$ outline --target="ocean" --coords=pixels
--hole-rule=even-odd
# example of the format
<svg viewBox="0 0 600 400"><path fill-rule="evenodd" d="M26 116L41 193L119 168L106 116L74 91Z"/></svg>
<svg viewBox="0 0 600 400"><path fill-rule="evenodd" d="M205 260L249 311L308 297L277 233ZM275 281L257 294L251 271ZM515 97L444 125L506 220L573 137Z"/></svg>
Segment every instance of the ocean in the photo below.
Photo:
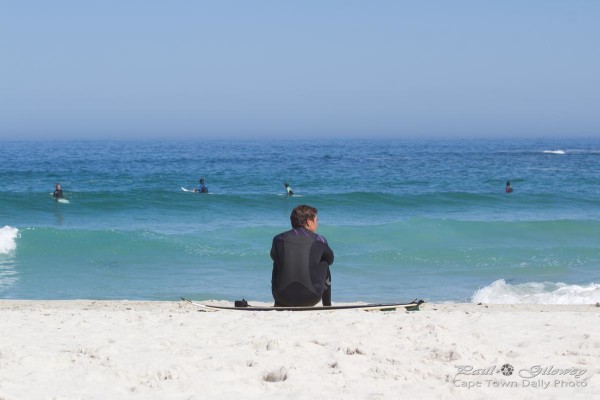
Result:
<svg viewBox="0 0 600 400"><path fill-rule="evenodd" d="M333 302L382 302L415 300L465 302L571 304L600 302L600 139L518 139L394 140L390 139L238 140L58 141L3 141L0 149L0 299L115 299L148 300L208 299L271 301L270 284L272 265L269 254L273 236L290 228L289 214L297 204L310 204L319 210L319 231L328 241L336 256L332 269ZM50 194L59 182L70 204L56 203ZM209 195L183 191L181 187L196 189L200 176L206 179ZM284 182L289 182L296 195L285 196ZM513 193L503 192L507 179L512 183Z"/></svg>

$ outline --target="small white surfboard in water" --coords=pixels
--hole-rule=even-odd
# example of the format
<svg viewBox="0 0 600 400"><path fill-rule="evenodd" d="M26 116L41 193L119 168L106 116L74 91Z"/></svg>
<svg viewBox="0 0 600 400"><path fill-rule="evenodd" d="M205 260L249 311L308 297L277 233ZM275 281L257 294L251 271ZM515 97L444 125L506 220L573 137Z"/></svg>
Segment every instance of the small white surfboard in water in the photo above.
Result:
<svg viewBox="0 0 600 400"><path fill-rule="evenodd" d="M70 201L64 198L57 198L59 199L54 199L58 202L64 204L69 204L70 202ZM50 194L52 197L54 193L52 192L50 192Z"/></svg>
<svg viewBox="0 0 600 400"><path fill-rule="evenodd" d="M544 150L543 154L549 154L562 155L566 155L566 152L563 150Z"/></svg>
<svg viewBox="0 0 600 400"><path fill-rule="evenodd" d="M208 194L211 195L215 193L209 193L211 192L206 193L202 193L194 189L192 190L188 189L184 187L181 187L181 190L185 192L198 193L200 193L204 195Z"/></svg>
<svg viewBox="0 0 600 400"><path fill-rule="evenodd" d="M291 196L286 193L278 193L275 195L280 196L287 198L304 197L304 195L299 194L295 194Z"/></svg>

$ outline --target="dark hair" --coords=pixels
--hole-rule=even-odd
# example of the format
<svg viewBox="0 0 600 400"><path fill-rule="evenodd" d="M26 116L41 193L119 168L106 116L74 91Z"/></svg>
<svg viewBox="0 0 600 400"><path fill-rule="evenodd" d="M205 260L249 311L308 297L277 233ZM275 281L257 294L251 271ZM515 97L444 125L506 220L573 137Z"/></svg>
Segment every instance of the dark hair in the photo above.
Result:
<svg viewBox="0 0 600 400"><path fill-rule="evenodd" d="M290 220L291 222L292 228L297 228L306 227L307 221L315 219L317 214L317 209L313 207L306 205L300 205L295 207L292 212L290 216Z"/></svg>
<svg viewBox="0 0 600 400"><path fill-rule="evenodd" d="M510 186L510 181L507 181L506 184L506 186Z"/></svg>

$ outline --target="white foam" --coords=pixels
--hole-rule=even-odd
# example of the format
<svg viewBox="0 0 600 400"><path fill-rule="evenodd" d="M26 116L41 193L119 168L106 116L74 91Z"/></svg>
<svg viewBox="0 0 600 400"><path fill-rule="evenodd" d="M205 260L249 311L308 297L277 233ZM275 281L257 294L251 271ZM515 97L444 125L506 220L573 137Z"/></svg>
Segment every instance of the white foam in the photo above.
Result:
<svg viewBox="0 0 600 400"><path fill-rule="evenodd" d="M569 285L564 283L538 282L532 282L514 285L508 284L502 279L500 279L487 286L476 291L473 296L471 302L476 303L499 304L594 304L600 302L600 284L592 283L584 286L576 285Z"/></svg>
<svg viewBox="0 0 600 400"><path fill-rule="evenodd" d="M0 228L0 254L8 254L16 249L16 240L18 236L18 229L10 226L5 226L2 228Z"/></svg>
<svg viewBox="0 0 600 400"><path fill-rule="evenodd" d="M563 150L544 150L543 153L546 154L553 154L560 155L564 155L567 153Z"/></svg>

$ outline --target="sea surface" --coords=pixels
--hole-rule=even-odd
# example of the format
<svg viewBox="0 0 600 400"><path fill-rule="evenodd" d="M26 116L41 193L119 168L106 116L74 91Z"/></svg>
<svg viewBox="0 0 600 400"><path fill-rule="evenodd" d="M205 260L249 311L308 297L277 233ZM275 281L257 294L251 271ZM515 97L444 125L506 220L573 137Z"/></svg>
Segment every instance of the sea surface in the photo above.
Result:
<svg viewBox="0 0 600 400"><path fill-rule="evenodd" d="M0 299L113 299L176 300L180 298L271 301L270 284L272 264L269 253L273 236L289 228L289 214L296 205L309 204L319 209L319 233L327 238L336 258L332 266L334 302L380 302L412 300L505 303L600 303L600 139L533 140L392 140L329 139L325 140L49 141L0 142ZM70 204L58 203L49 195L59 181ZM205 178L210 194L183 192L197 187L200 176ZM296 195L285 197L284 182L289 182ZM512 183L514 193L503 193L507 179Z"/></svg>

